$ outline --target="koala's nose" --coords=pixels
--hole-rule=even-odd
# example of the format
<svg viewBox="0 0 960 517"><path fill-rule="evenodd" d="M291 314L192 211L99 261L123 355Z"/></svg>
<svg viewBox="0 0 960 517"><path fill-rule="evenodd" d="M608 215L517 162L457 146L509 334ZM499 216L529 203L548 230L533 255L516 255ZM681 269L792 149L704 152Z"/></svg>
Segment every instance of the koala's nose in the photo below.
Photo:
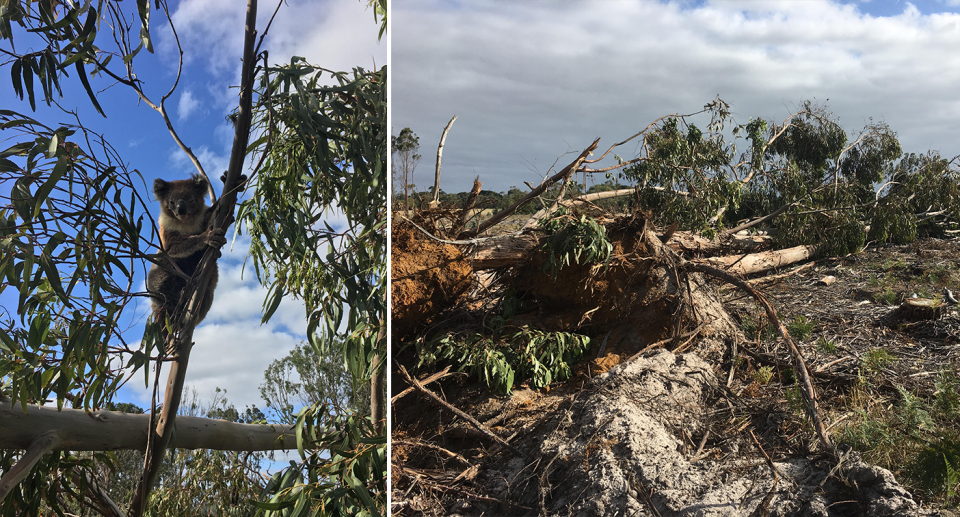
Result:
<svg viewBox="0 0 960 517"><path fill-rule="evenodd" d="M188 210L187 203L183 201L178 201L175 207L175 212L177 216L187 215Z"/></svg>

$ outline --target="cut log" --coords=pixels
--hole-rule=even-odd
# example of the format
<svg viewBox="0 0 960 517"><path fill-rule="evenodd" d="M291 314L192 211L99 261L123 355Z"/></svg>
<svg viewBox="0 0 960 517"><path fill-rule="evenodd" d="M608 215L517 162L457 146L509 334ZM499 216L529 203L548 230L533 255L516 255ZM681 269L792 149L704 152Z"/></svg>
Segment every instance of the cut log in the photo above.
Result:
<svg viewBox="0 0 960 517"><path fill-rule="evenodd" d="M797 246L792 248L750 254L708 258L692 261L711 265L742 276L766 271L810 259L816 252L816 246Z"/></svg>
<svg viewBox="0 0 960 517"><path fill-rule="evenodd" d="M483 243L470 256L471 264L474 270L492 269L517 265L523 263L528 253L540 243L540 238L532 234L522 234Z"/></svg>

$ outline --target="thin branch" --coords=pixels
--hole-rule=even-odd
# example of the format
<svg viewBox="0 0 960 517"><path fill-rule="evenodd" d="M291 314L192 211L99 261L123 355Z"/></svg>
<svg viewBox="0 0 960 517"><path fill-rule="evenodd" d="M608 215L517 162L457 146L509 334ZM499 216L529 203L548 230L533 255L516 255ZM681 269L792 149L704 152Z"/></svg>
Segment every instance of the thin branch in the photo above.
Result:
<svg viewBox="0 0 960 517"><path fill-rule="evenodd" d="M47 453L57 447L62 442L59 434L55 432L47 432L35 437L21 458L0 479L0 501L3 501L8 494L22 481L27 477L35 464Z"/></svg>
<svg viewBox="0 0 960 517"><path fill-rule="evenodd" d="M432 208L436 208L439 204L440 179L442 152L445 142L448 133L458 116L455 114L446 125L444 129L438 146L435 170L435 178L433 199L429 206Z"/></svg>
<svg viewBox="0 0 960 517"><path fill-rule="evenodd" d="M466 413L443 400L431 391L422 386L422 384L411 376L401 364L400 371L405 381L439 405L449 410L472 425L485 436L512 452L519 457L523 458L524 454L501 438L494 433L481 423Z"/></svg>
<svg viewBox="0 0 960 517"><path fill-rule="evenodd" d="M476 231L464 233L471 235L479 235L492 226L498 223L503 219L531 200L543 193L550 185L575 172L583 162L598 146L600 138L597 138L592 144L579 155L579 157L561 171L552 177L546 180L522 198L501 211L479 225Z"/></svg>

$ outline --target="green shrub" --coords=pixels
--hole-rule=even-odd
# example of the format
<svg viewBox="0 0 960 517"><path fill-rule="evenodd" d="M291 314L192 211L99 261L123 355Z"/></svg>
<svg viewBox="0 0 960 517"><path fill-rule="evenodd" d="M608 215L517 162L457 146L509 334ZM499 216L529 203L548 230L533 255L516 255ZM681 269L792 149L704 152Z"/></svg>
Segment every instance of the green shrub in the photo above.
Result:
<svg viewBox="0 0 960 517"><path fill-rule="evenodd" d="M867 369L871 371L879 372L887 366L895 361L895 357L891 353L884 349L877 348L869 351L864 355L863 362L863 366Z"/></svg>
<svg viewBox="0 0 960 517"><path fill-rule="evenodd" d="M418 344L419 365L431 365L441 361L450 361L459 365L459 371L466 371L484 381L489 387L502 394L511 393L515 383L530 380L535 388L542 388L554 381L563 381L572 375L571 364L581 357L589 347L590 339L583 335L561 332L544 332L523 326L517 333L505 337L489 336L473 333L462 335L443 335L424 345Z"/></svg>
<svg viewBox="0 0 960 517"><path fill-rule="evenodd" d="M597 263L605 263L609 260L613 247L607 237L605 227L592 218L582 215L578 218L566 215L564 211L559 211L560 215L542 222L540 227L548 233L548 238L540 248L546 256L544 270L555 277L561 268L574 263L583 265Z"/></svg>

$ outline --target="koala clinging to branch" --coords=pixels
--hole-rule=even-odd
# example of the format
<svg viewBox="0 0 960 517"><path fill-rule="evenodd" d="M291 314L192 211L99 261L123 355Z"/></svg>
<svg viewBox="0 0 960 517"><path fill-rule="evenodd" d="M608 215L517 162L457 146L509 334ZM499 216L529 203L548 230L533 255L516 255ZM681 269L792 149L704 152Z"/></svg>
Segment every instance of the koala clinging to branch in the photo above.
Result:
<svg viewBox="0 0 960 517"><path fill-rule="evenodd" d="M207 247L219 248L227 243L222 229L207 229L213 214L213 208L206 205L207 180L195 174L191 179L173 181L155 180L153 189L155 197L162 204L159 220L161 248L182 272L192 277ZM148 275L147 288L151 295L154 315L164 309L167 316L172 316L187 281L174 274L172 266L169 270L154 263ZM218 279L216 263L196 317L196 323L202 321L211 307L214 292Z"/></svg>

